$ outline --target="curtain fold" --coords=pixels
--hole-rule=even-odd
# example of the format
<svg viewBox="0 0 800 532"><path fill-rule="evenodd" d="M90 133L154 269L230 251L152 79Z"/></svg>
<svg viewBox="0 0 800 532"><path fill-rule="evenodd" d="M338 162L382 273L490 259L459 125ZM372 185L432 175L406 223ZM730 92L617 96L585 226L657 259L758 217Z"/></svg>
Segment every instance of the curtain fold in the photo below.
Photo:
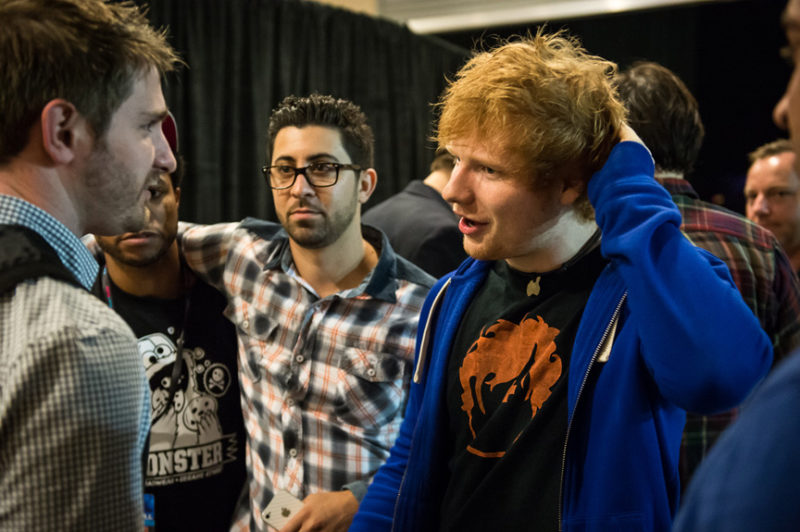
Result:
<svg viewBox="0 0 800 532"><path fill-rule="evenodd" d="M304 0L152 0L147 3L152 24L167 29L169 40L189 65L168 78L164 95L179 124L180 150L188 166L182 192L181 219L203 223L237 220L247 216L276 220L271 195L259 169L265 162L266 132L270 110L287 94L305 95L315 91L349 99L360 105L376 135L375 166L378 173L378 184L371 205L403 189L410 180L425 177L435 148L429 138L432 132L433 106L449 78L466 60L468 51L434 37L416 35L394 22Z"/></svg>

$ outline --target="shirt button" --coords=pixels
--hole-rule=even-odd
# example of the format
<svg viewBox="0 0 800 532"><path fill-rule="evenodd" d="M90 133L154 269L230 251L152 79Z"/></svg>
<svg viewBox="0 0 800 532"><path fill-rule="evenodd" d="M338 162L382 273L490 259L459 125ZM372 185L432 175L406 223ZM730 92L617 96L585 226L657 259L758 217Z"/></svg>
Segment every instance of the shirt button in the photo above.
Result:
<svg viewBox="0 0 800 532"><path fill-rule="evenodd" d="M295 402L292 398L290 398L286 400L286 404L291 407L292 406L294 406Z"/></svg>
<svg viewBox="0 0 800 532"><path fill-rule="evenodd" d="M296 449L294 448L293 448L289 450L289 454L291 458L296 458L298 453Z"/></svg>
<svg viewBox="0 0 800 532"><path fill-rule="evenodd" d="M248 320L246 319L242 321L242 328L246 330L249 329L249 325L250 325Z"/></svg>
<svg viewBox="0 0 800 532"><path fill-rule="evenodd" d="M299 364L303 363L305 359L303 355L298 355L295 357L295 361Z"/></svg>
<svg viewBox="0 0 800 532"><path fill-rule="evenodd" d="M373 368L369 368L367 371L367 375L370 377L375 377L376 373L376 370Z"/></svg>

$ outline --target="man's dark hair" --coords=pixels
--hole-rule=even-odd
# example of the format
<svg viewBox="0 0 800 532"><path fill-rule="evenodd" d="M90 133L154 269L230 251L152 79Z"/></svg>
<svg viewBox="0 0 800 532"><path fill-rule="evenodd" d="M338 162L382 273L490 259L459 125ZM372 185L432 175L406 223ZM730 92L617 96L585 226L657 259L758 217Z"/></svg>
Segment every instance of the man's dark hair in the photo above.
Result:
<svg viewBox="0 0 800 532"><path fill-rule="evenodd" d="M341 132L343 146L354 163L364 169L374 167L374 137L365 115L357 105L345 99L336 99L331 96L314 93L306 97L288 96L272 111L268 129L268 140L269 152L266 159L271 160L276 134L285 127L302 127L312 125L335 128Z"/></svg>
<svg viewBox="0 0 800 532"><path fill-rule="evenodd" d="M697 101L680 78L667 68L652 62L637 62L616 76L615 84L628 111L628 121L650 150L659 170L680 172L686 175L691 171L697 158L704 136L704 129L699 113Z"/></svg>
<svg viewBox="0 0 800 532"><path fill-rule="evenodd" d="M0 122L0 164L6 163L21 152L28 140L30 130L49 101L60 98L70 102L87 121L98 138L103 136L114 113L130 94L135 80L153 68L162 75L174 69L180 61L174 51L167 43L164 33L153 30L140 8L129 2L107 3L100 0L1 0L0 5Z"/></svg>

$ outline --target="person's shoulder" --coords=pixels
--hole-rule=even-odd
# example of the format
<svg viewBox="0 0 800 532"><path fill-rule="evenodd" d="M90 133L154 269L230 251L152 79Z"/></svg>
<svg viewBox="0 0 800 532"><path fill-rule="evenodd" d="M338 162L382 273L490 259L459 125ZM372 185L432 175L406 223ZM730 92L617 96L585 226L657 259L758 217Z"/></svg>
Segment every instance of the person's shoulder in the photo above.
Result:
<svg viewBox="0 0 800 532"><path fill-rule="evenodd" d="M362 216L362 221L372 225L388 224L409 226L414 224L421 218L440 217L444 214L454 217L451 210L438 192L421 181L417 180L411 182L406 188L401 191L366 210Z"/></svg>
<svg viewBox="0 0 800 532"><path fill-rule="evenodd" d="M755 251L770 253L777 247L777 241L772 233L738 213L721 206L697 199L690 199L677 203L683 218L682 229L685 233L692 234L710 233L716 236L739 241Z"/></svg>
<svg viewBox="0 0 800 532"><path fill-rule="evenodd" d="M45 298L49 302L51 311L56 314L64 312L68 322L71 322L87 330L92 329L116 328L119 324L125 324L124 320L111 310L106 303L93 294L82 288L60 280L47 277L43 277L33 282L33 288L38 298Z"/></svg>
<svg viewBox="0 0 800 532"><path fill-rule="evenodd" d="M362 223L382 227L393 224L401 223L405 223L408 217L400 216L409 205L409 198L402 191L374 205L368 209L362 214L361 219ZM398 194L404 194L402 197Z"/></svg>
<svg viewBox="0 0 800 532"><path fill-rule="evenodd" d="M432 220L443 220L447 223L455 226L456 218L450 207L439 198L418 196L399 199L388 203L392 198L381 204L377 205L365 213L363 217L368 224L371 219L384 220L388 214L395 217L390 221L395 224L417 225L424 224L430 224Z"/></svg>
<svg viewBox="0 0 800 532"><path fill-rule="evenodd" d="M448 219L440 214L440 220L436 223L430 223L419 228L421 233L418 239L418 249L428 252L436 255L436 247L442 246L451 248L455 248L463 251L463 235L458 227L456 219L452 217ZM463 252L464 258L466 257L466 252ZM449 213L442 213L446 215Z"/></svg>
<svg viewBox="0 0 800 532"><path fill-rule="evenodd" d="M82 288L61 280L48 277L41 277L19 283L3 300L4 306L9 313L5 326L17 329L21 342L36 342L43 345L48 343L71 342L84 343L90 339L103 339L104 346L112 348L129 348L136 339L128 325L100 299Z"/></svg>
<svg viewBox="0 0 800 532"><path fill-rule="evenodd" d="M251 244L256 244L258 249L264 249L260 246L268 246L273 242L280 242L288 238L281 225L273 222L248 217L238 222L228 222L210 225L186 225L186 231L182 234L183 252L211 252L216 253L220 249L224 249L228 252L234 249L251 249Z"/></svg>
<svg viewBox="0 0 800 532"><path fill-rule="evenodd" d="M794 413L800 394L800 351L796 351L769 375L742 406L740 415L720 437L698 469L689 485L673 528L675 532L713 529L718 530L796 530L800 511L795 503L794 485L800 470L800 460L796 459L795 449L800 442L800 420ZM766 482L771 486L768 490L758 489ZM746 464L746 467L732 467L732 464Z"/></svg>
<svg viewBox="0 0 800 532"><path fill-rule="evenodd" d="M785 390L795 397L800 398L800 349L797 349L773 370L773 372L767 378L759 390L757 395L764 395L769 393L774 390Z"/></svg>
<svg viewBox="0 0 800 532"><path fill-rule="evenodd" d="M202 224L184 221L180 221L178 225L178 237L181 244L185 249L195 250L199 249L202 250L219 246L228 241L235 232L239 230L242 222L226 222L211 224Z"/></svg>
<svg viewBox="0 0 800 532"><path fill-rule="evenodd" d="M101 303L99 299L83 288L72 283L45 275L33 278L25 279L8 291L9 295L18 302L36 309L46 302L56 307L74 306L78 310L82 311L88 307L94 307L94 303Z"/></svg>
<svg viewBox="0 0 800 532"><path fill-rule="evenodd" d="M235 229L246 232L253 236L266 240L271 240L284 236L285 232L281 224L269 221L251 217L243 219L237 226Z"/></svg>

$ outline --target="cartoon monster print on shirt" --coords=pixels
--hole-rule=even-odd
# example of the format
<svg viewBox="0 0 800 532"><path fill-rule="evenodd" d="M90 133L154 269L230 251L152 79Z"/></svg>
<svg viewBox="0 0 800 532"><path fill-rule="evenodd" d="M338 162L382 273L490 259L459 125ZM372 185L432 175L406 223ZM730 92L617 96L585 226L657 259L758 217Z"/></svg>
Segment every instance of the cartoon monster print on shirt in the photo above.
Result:
<svg viewBox="0 0 800 532"><path fill-rule="evenodd" d="M183 361L185 365L171 401L169 397L173 367L177 359L177 348L170 338L162 333L153 333L139 339L138 345L151 390L151 428L148 467L148 482L153 477L162 477L159 482L168 483L167 478L185 478L187 473L181 464L189 463L195 477L204 473L216 473L230 453L221 451L224 442L233 438L224 435L218 413L218 399L228 392L232 377L228 368L224 365L207 360L205 351L199 347L183 350Z"/></svg>
<svg viewBox="0 0 800 532"><path fill-rule="evenodd" d="M150 450L164 450L172 447L177 426L178 412L182 406L181 402L183 398L181 386L185 387L185 378L181 378L172 401L169 401L169 390L171 386L171 377L177 351L175 346L169 337L161 333L155 333L143 337L138 340L138 348L151 389L151 423Z"/></svg>
<svg viewBox="0 0 800 532"><path fill-rule="evenodd" d="M478 339L473 343L463 361L458 374L463 392L461 396L462 410L466 413L473 441L466 449L477 456L497 458L503 456L550 397L552 388L562 375L562 360L556 352L555 338L560 330L549 326L539 317L525 316L519 324L500 319L484 329ZM492 436L490 449L480 439L480 429L495 413L505 409L516 409L523 408L530 414L514 417L523 423L510 429L503 427L509 433L501 445L496 432Z"/></svg>

